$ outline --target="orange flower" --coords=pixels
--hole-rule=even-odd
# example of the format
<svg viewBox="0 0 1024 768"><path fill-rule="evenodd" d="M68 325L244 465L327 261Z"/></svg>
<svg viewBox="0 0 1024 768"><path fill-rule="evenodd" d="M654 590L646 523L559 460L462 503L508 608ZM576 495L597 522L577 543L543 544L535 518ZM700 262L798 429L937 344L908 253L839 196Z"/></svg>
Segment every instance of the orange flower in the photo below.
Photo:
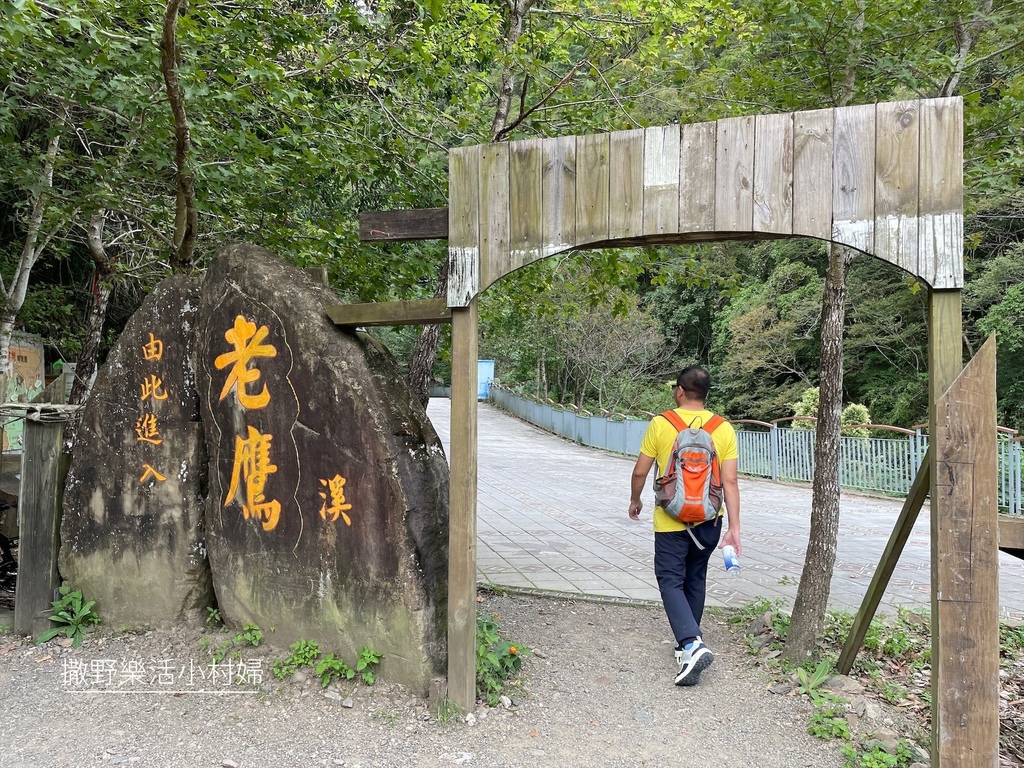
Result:
<svg viewBox="0 0 1024 768"><path fill-rule="evenodd" d="M509 652L512 656L517 654L517 648L514 646L510 646L509 648Z"/></svg>

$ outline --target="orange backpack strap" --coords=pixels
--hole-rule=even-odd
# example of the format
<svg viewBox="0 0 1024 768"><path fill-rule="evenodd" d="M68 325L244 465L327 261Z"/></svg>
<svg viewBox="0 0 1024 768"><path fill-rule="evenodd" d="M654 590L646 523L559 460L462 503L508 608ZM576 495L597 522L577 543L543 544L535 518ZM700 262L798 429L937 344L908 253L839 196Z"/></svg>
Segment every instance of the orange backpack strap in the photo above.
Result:
<svg viewBox="0 0 1024 768"><path fill-rule="evenodd" d="M701 427L710 435L726 420L721 416L716 414L705 424Z"/></svg>
<svg viewBox="0 0 1024 768"><path fill-rule="evenodd" d="M677 432L683 431L687 426L680 416L673 410L667 410L660 415L667 420L675 428Z"/></svg>

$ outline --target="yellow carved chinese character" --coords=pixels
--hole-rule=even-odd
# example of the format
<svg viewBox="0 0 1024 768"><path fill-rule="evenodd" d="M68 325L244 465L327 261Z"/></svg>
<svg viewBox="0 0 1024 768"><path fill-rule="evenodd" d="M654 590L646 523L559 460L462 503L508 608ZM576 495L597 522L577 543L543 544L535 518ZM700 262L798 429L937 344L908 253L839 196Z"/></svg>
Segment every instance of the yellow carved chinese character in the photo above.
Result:
<svg viewBox="0 0 1024 768"><path fill-rule="evenodd" d="M163 347L163 341L154 338L154 334L150 332L149 335L150 341L142 346L143 355L145 360L150 361L158 361L162 359Z"/></svg>
<svg viewBox="0 0 1024 768"><path fill-rule="evenodd" d="M158 401L166 400L168 396L166 392L162 390L163 385L162 380L155 375L151 375L141 384L142 393L139 401L145 401L149 396Z"/></svg>
<svg viewBox="0 0 1024 768"><path fill-rule="evenodd" d="M164 476L158 472L149 464L144 464L145 472L140 478L139 483L145 482L146 478L153 477L158 481L163 483L166 479L166 476Z"/></svg>
<svg viewBox="0 0 1024 768"><path fill-rule="evenodd" d="M219 355L213 362L218 370L232 366L219 397L222 401L234 387L239 404L248 409L264 408L271 400L265 384L259 395L251 395L246 390L247 385L256 381L261 375L259 369L248 369L247 365L254 357L276 357L277 353L275 346L262 343L270 331L265 325L257 329L255 324L238 315L235 320L234 327L223 334L226 340L235 347L234 351Z"/></svg>
<svg viewBox="0 0 1024 768"><path fill-rule="evenodd" d="M157 419L155 415L151 414L144 414L137 419L135 429L139 441L157 445L162 443L157 426Z"/></svg>
<svg viewBox="0 0 1024 768"><path fill-rule="evenodd" d="M320 510L321 517L326 521L329 514L332 522L336 522L340 514L347 526L351 526L351 518L345 513L353 507L346 501L344 491L346 479L337 474L330 480L320 479L320 483L328 490L319 492L320 497L326 500ZM328 493L330 497L330 507L327 502Z"/></svg>
<svg viewBox="0 0 1024 768"><path fill-rule="evenodd" d="M273 435L259 433L254 427L248 426L248 439L236 435L235 452L231 483L223 505L226 506L237 498L240 481L245 482L245 500L242 504L244 519L248 520L252 515L257 518L265 531L271 531L277 526L280 515L280 503L275 500L266 501L264 493L267 476L277 471L277 466L270 463L270 443Z"/></svg>

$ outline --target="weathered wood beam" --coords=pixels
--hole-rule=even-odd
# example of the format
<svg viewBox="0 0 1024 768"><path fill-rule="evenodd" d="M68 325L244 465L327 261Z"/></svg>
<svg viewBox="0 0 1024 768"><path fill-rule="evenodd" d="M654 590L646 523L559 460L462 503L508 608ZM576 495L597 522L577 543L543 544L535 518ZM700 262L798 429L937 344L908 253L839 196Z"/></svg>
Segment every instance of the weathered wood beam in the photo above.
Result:
<svg viewBox="0 0 1024 768"><path fill-rule="evenodd" d="M45 422L26 419L25 426L19 506L22 511L21 520L18 575L14 617L14 631L23 635L40 633L49 627L48 617L56 588L60 583L57 564L59 545L62 490L69 463L61 453L64 430L64 421Z"/></svg>
<svg viewBox="0 0 1024 768"><path fill-rule="evenodd" d="M360 212L359 217L359 237L361 242L401 242L436 239L444 240L449 238L448 208L402 210Z"/></svg>
<svg viewBox="0 0 1024 768"><path fill-rule="evenodd" d="M1024 516L999 514L998 520L999 548L1019 558L1024 559Z"/></svg>
<svg viewBox="0 0 1024 768"><path fill-rule="evenodd" d="M354 327L406 325L419 325L451 322L451 311L447 306L444 298L413 301L402 301L341 305L326 307L325 312L336 325Z"/></svg>
<svg viewBox="0 0 1024 768"><path fill-rule="evenodd" d="M934 410L935 428L929 435L936 454L932 478L933 653L932 658L933 725L932 768L992 768L999 763L999 636L997 508L998 491L996 430L995 337L991 336L939 400Z"/></svg>
<svg viewBox="0 0 1024 768"><path fill-rule="evenodd" d="M476 653L476 610L478 425L477 418L478 313L477 302L473 298L468 307L455 310L452 331L452 376L450 440L451 448L449 502L448 662L448 699L465 711L471 711L475 701Z"/></svg>

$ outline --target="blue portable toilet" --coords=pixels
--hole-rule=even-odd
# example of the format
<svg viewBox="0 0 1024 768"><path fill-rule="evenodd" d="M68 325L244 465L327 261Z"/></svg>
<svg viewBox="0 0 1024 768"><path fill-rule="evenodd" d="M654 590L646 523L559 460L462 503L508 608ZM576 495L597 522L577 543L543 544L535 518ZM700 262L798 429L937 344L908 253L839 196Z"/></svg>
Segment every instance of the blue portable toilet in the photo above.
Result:
<svg viewBox="0 0 1024 768"><path fill-rule="evenodd" d="M478 360L478 400L484 400L488 398L490 386L494 378L494 360Z"/></svg>

